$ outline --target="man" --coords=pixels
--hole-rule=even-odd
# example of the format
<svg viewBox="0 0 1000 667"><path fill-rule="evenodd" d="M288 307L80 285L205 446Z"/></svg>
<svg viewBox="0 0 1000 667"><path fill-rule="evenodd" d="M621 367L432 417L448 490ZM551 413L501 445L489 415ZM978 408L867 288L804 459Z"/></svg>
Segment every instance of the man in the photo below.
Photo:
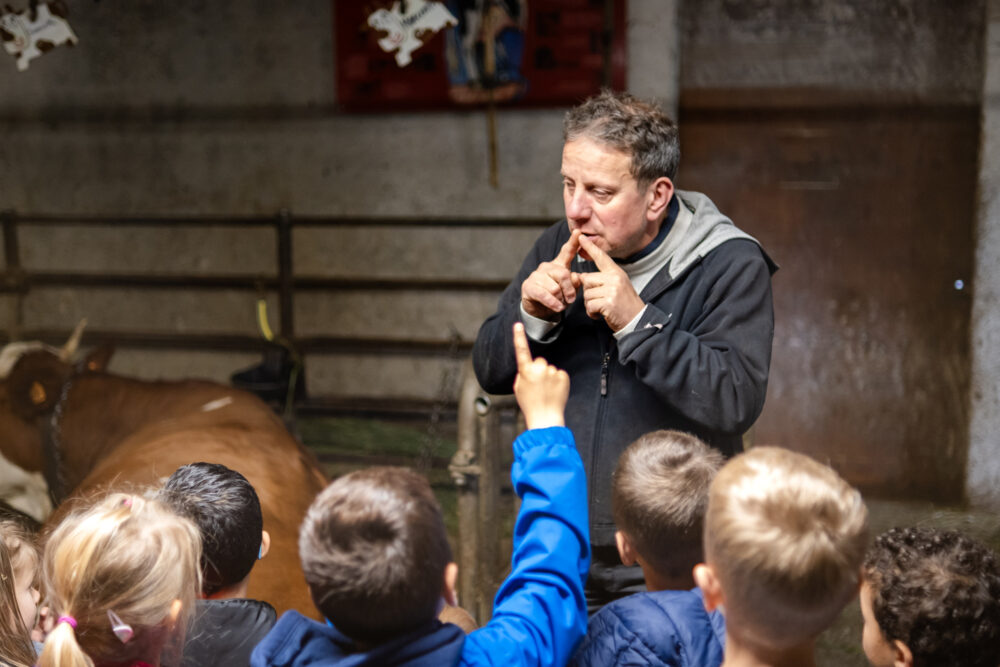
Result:
<svg viewBox="0 0 1000 667"><path fill-rule="evenodd" d="M658 108L628 95L606 91L570 111L565 118L562 170L565 219L541 234L514 279L501 296L497 312L481 326L472 356L481 387L492 393L511 393L516 370L510 333L513 322L523 320L534 352L571 374L571 392L567 409L567 425L573 430L587 471L593 560L588 587L588 603L592 612L611 600L643 589L641 570L620 565L614 539L615 527L611 514L611 475L620 453L641 434L662 428L689 431L729 456L741 449L741 436L754 423L764 404L773 332L770 276L776 268L754 239L738 229L702 194L675 190L673 182L679 160L678 129Z"/></svg>

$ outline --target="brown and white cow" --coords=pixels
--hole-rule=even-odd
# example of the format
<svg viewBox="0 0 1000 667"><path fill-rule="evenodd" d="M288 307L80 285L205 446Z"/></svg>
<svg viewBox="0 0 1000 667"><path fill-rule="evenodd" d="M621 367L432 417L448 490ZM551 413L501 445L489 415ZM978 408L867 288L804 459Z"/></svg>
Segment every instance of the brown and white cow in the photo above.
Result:
<svg viewBox="0 0 1000 667"><path fill-rule="evenodd" d="M110 353L96 353L74 366L49 349L30 349L20 355L0 384L0 454L27 471L42 471L57 502L62 501L47 523L54 524L73 504L107 491L157 486L179 466L196 461L218 462L243 473L257 490L261 500L265 528L272 535L269 555L257 564L251 575L249 596L270 602L280 612L292 608L316 617L301 569L297 549L297 534L304 512L326 481L313 456L293 438L273 411L254 395L209 381L141 381L104 372Z"/></svg>

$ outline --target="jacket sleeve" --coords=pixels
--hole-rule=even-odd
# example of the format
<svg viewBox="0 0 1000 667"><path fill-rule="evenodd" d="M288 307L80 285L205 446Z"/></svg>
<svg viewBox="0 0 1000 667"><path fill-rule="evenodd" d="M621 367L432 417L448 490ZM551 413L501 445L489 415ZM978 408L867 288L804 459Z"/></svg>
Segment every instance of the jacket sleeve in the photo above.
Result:
<svg viewBox="0 0 1000 667"><path fill-rule="evenodd" d="M499 299L497 311L481 325L472 351L473 365L477 379L483 389L491 394L509 394L513 392L513 384L517 370L512 339L512 328L514 323L520 320L521 284L541 263L555 258L564 239L560 240L560 232L566 228L565 222L560 222L546 230L536 241L513 280L507 286ZM529 341L534 353L545 344Z"/></svg>
<svg viewBox="0 0 1000 667"><path fill-rule="evenodd" d="M686 330L679 326L677 317L650 304L634 331L618 341L620 362L633 368L638 379L656 392L662 401L686 417L716 432L740 435L751 427L763 407L767 385L774 325L769 265L758 247L751 241L738 240L724 243L702 260L704 273L699 279L707 282L701 311Z"/></svg>
<svg viewBox="0 0 1000 667"><path fill-rule="evenodd" d="M570 431L562 426L526 431L514 442L513 486L522 502L514 527L512 570L496 594L492 620L468 636L463 652L462 665L537 666L564 665L585 633L587 618L583 587L588 573L590 557L585 474Z"/></svg>

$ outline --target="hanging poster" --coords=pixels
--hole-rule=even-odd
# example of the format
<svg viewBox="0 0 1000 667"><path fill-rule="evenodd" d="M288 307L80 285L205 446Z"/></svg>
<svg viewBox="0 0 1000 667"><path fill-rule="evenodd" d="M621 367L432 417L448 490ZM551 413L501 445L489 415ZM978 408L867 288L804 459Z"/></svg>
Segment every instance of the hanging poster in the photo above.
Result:
<svg viewBox="0 0 1000 667"><path fill-rule="evenodd" d="M348 111L387 111L453 108L494 104L506 106L563 106L575 104L603 87L625 88L625 0L394 0L347 2L334 0L337 103Z"/></svg>

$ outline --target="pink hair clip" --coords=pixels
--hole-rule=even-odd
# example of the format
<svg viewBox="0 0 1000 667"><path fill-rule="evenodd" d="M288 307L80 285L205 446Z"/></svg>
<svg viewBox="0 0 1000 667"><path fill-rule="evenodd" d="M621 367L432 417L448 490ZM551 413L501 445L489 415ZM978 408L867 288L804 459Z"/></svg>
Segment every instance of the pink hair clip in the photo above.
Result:
<svg viewBox="0 0 1000 667"><path fill-rule="evenodd" d="M119 640L124 644L130 641L133 637L134 633L131 626L123 622L121 618L111 610L109 609L107 614L112 627L112 631Z"/></svg>

